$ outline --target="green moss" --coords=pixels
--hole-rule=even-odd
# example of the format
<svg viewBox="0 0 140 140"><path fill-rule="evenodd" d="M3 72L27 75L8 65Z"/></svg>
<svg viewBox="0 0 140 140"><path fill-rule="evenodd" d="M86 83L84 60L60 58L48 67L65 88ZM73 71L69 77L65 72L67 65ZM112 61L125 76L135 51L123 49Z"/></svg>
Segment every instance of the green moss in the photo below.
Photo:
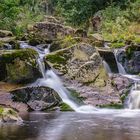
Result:
<svg viewBox="0 0 140 140"><path fill-rule="evenodd" d="M62 39L64 40L61 40L61 48L66 48L71 46L77 43L77 40L73 37L69 35L70 36L66 36Z"/></svg>
<svg viewBox="0 0 140 140"><path fill-rule="evenodd" d="M139 44L140 44L140 36L139 36L134 39L134 43Z"/></svg>
<svg viewBox="0 0 140 140"><path fill-rule="evenodd" d="M111 48L120 48L125 46L125 43L123 42L115 42L117 43L112 43L111 46Z"/></svg>
<svg viewBox="0 0 140 140"><path fill-rule="evenodd" d="M54 63L59 64L66 64L66 63L69 58L69 53L70 55L69 49L70 49L74 46L63 49L57 51L49 54L46 56L46 60L51 63L56 64Z"/></svg>
<svg viewBox="0 0 140 140"><path fill-rule="evenodd" d="M2 106L0 106L0 116L2 114L4 110Z"/></svg>
<svg viewBox="0 0 140 140"><path fill-rule="evenodd" d="M123 107L123 105L121 104L115 104L111 103L113 104L102 105L99 107L104 108L117 109L122 109Z"/></svg>
<svg viewBox="0 0 140 140"><path fill-rule="evenodd" d="M65 103L62 103L60 106L60 110L63 111L73 111L73 110L70 106Z"/></svg>
<svg viewBox="0 0 140 140"><path fill-rule="evenodd" d="M65 61L66 61L64 57L59 54L55 53L57 54L53 54L47 55L46 59L47 58L48 61L49 59L49 62L54 63L65 63Z"/></svg>
<svg viewBox="0 0 140 140"><path fill-rule="evenodd" d="M80 92L79 94L76 90L70 89L69 88L70 93L70 97L68 97L73 99L71 100L76 100L74 101L80 104L83 104L83 100L87 99L80 96Z"/></svg>
<svg viewBox="0 0 140 140"><path fill-rule="evenodd" d="M15 50L7 51L3 51L0 53L1 57L2 55L3 61L7 62L11 62L13 59L17 58L24 59L22 60L27 59L31 56L36 56L37 54L37 52L32 49L25 49L23 50Z"/></svg>

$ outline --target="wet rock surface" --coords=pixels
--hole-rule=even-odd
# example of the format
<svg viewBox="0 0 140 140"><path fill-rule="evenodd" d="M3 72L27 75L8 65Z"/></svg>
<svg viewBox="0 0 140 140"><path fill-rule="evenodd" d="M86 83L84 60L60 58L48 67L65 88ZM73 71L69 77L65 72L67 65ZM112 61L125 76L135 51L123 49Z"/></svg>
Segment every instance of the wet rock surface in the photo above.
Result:
<svg viewBox="0 0 140 140"><path fill-rule="evenodd" d="M118 57L117 58L119 62L123 65L127 73L134 74L139 74L140 72L140 46L136 45L137 46L131 46L127 47L125 51L121 51L118 53Z"/></svg>
<svg viewBox="0 0 140 140"><path fill-rule="evenodd" d="M84 103L87 104L88 104L99 107L102 106L114 104L122 104L122 101L121 101L119 93L115 90L115 87L113 90L113 87L108 85L104 88L100 90L98 89L100 88L95 88L84 85L83 84L78 82L74 80L70 81L67 79L65 82L65 83L69 89L71 89L78 93L79 93L79 97L82 98Z"/></svg>
<svg viewBox="0 0 140 140"><path fill-rule="evenodd" d="M4 91L0 91L0 105L4 105L3 106L12 108L21 113L21 112L24 113L22 112L27 112L28 110L28 106L25 104L21 102L14 102L12 98L13 98L12 94L11 94L8 92Z"/></svg>
<svg viewBox="0 0 140 140"><path fill-rule="evenodd" d="M55 107L59 106L59 105L61 101L61 100L58 94L53 90L49 88L45 87L28 87L26 88L22 88L15 90L11 92L13 95L13 100L15 101L22 102L26 104L31 108L29 109L36 110L50 110L54 108Z"/></svg>

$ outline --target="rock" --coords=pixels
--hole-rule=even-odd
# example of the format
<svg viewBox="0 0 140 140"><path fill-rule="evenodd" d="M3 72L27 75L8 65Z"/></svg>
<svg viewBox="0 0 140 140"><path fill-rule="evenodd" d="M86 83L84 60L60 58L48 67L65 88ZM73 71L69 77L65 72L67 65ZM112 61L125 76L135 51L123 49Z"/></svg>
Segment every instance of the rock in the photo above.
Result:
<svg viewBox="0 0 140 140"><path fill-rule="evenodd" d="M102 35L101 35L97 33L96 34L92 34L88 37L92 39L94 43L93 44L97 47L103 47L104 43L104 39L103 39Z"/></svg>
<svg viewBox="0 0 140 140"><path fill-rule="evenodd" d="M79 96L82 101L86 104L87 104L99 107L102 106L112 105L117 104L122 105L122 102L118 91L114 88L113 87L111 84L107 84L104 88L96 88L85 85L84 85L80 83L75 80L71 80L68 79L64 80L64 82L68 88L68 89L73 90L79 94L78 96Z"/></svg>
<svg viewBox="0 0 140 140"><path fill-rule="evenodd" d="M33 28L34 28L34 31L30 32L34 37L35 38L39 39L37 40L41 40L43 39L45 41L51 40L55 40L58 37L62 38L63 37L66 35L73 35L75 31L74 29L68 26L66 26L63 24L62 23L62 22L57 19L56 19L53 17L47 16L45 20L46 21L36 23Z"/></svg>
<svg viewBox="0 0 140 140"><path fill-rule="evenodd" d="M125 94L126 91L129 90L130 90L130 88L132 85L132 80L129 79L120 75L115 74L111 76L112 83L113 85L120 94L120 95Z"/></svg>
<svg viewBox="0 0 140 140"><path fill-rule="evenodd" d="M123 65L127 73L132 74L139 74L140 72L140 47L138 46L129 46L125 49L127 50L120 51L117 56L118 61Z"/></svg>
<svg viewBox="0 0 140 140"><path fill-rule="evenodd" d="M109 65L109 69L110 68L112 73L119 73L118 70L119 72L118 67L116 61L116 59L114 55L113 50L112 50L109 48L97 48L98 51L103 60Z"/></svg>
<svg viewBox="0 0 140 140"><path fill-rule="evenodd" d="M13 50L9 51L3 50L0 51L0 80L1 80L13 83L27 83L35 81L41 74L39 71L38 65L36 61L36 59L38 56L37 52L31 49L25 49L21 50Z"/></svg>
<svg viewBox="0 0 140 140"><path fill-rule="evenodd" d="M81 43L74 45L74 46L59 50L50 54L46 56L46 60L51 66L57 70L62 74L70 78L70 79L74 79L86 85L96 86L98 87L102 87L106 85L107 75L103 67L101 59L95 48L88 44Z"/></svg>
<svg viewBox="0 0 140 140"><path fill-rule="evenodd" d="M13 90L22 86L23 85L18 84L8 83L4 82L0 82L0 91L8 91L6 92Z"/></svg>
<svg viewBox="0 0 140 140"><path fill-rule="evenodd" d="M18 115L17 111L13 110L13 109L2 106L0 106L0 122L21 122L22 120L20 116Z"/></svg>
<svg viewBox="0 0 140 140"><path fill-rule="evenodd" d="M26 104L19 102L14 102L12 99L12 94L8 93L10 92L0 91L0 105L4 105L3 106L12 108L16 110L20 113L24 113L28 111L28 106Z"/></svg>
<svg viewBox="0 0 140 140"><path fill-rule="evenodd" d="M13 100L15 101L22 102L28 104L29 107L33 110L49 110L57 106L61 103L61 100L58 94L53 90L49 88L45 87L29 87L25 88L21 88L10 92L13 94Z"/></svg>
<svg viewBox="0 0 140 140"><path fill-rule="evenodd" d="M0 42L4 43L8 43L15 40L15 37L3 37L5 38L0 38Z"/></svg>
<svg viewBox="0 0 140 140"><path fill-rule="evenodd" d="M12 32L10 31L4 30L0 30L0 38L5 38L3 37L11 36L9 37L13 36Z"/></svg>

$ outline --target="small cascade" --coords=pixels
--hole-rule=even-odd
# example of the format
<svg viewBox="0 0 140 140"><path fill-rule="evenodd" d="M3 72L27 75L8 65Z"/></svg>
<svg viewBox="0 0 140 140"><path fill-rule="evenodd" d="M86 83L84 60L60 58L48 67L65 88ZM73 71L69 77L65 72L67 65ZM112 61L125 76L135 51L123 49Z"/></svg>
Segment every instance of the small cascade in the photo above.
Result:
<svg viewBox="0 0 140 140"><path fill-rule="evenodd" d="M114 49L114 54L118 68L119 72L119 74L124 74L122 75L126 74L126 72L124 68L120 62L119 63L117 59L118 51L120 51L116 49L115 51Z"/></svg>
<svg viewBox="0 0 140 140"><path fill-rule="evenodd" d="M23 49L27 48L31 48L38 52L39 56L37 60L37 62L39 66L40 72L41 72L43 77L45 78L45 67L44 60L43 60L45 56L46 55L50 53L50 48L51 44L48 44L46 47L46 44L43 44L35 46L28 45L28 43L24 42L20 42L20 48L24 48Z"/></svg>
<svg viewBox="0 0 140 140"><path fill-rule="evenodd" d="M103 59L103 64L105 69L108 74L112 73L110 67L106 61L104 60Z"/></svg>
<svg viewBox="0 0 140 140"><path fill-rule="evenodd" d="M127 105L129 109L140 109L140 83L135 83L131 90L130 94L129 95L128 102L127 100Z"/></svg>

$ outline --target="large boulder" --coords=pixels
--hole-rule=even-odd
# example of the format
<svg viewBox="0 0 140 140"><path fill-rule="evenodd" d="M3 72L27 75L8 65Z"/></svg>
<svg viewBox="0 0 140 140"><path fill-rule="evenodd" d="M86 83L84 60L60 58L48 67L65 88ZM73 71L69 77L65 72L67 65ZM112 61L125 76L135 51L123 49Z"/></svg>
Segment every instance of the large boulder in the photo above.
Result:
<svg viewBox="0 0 140 140"><path fill-rule="evenodd" d="M10 92L13 94L13 100L17 102L21 102L26 104L33 110L51 110L56 107L60 105L61 100L59 96L54 90L47 87L26 87L28 88L23 88L17 89L13 91Z"/></svg>
<svg viewBox="0 0 140 140"><path fill-rule="evenodd" d="M32 45L35 45L41 43L49 43L53 40L56 40L58 38L62 38L67 35L73 35L75 31L72 27L66 26L59 20L53 17L49 16L47 16L44 21L36 23L33 27L29 29L29 35L26 37L29 39L29 43Z"/></svg>
<svg viewBox="0 0 140 140"><path fill-rule="evenodd" d="M47 55L46 58L47 63L57 70L62 74L71 79L76 80L86 85L101 87L104 87L108 78L108 77L103 67L102 62L102 61L99 55L94 47L88 44L83 43L79 43L70 47L56 51Z"/></svg>
<svg viewBox="0 0 140 140"><path fill-rule="evenodd" d="M25 49L21 50L10 50L12 51L5 50L1 50L0 53L0 80L15 83L27 83L31 82L35 80L41 75L39 71L38 65L36 59L38 56L37 52L31 49Z"/></svg>

